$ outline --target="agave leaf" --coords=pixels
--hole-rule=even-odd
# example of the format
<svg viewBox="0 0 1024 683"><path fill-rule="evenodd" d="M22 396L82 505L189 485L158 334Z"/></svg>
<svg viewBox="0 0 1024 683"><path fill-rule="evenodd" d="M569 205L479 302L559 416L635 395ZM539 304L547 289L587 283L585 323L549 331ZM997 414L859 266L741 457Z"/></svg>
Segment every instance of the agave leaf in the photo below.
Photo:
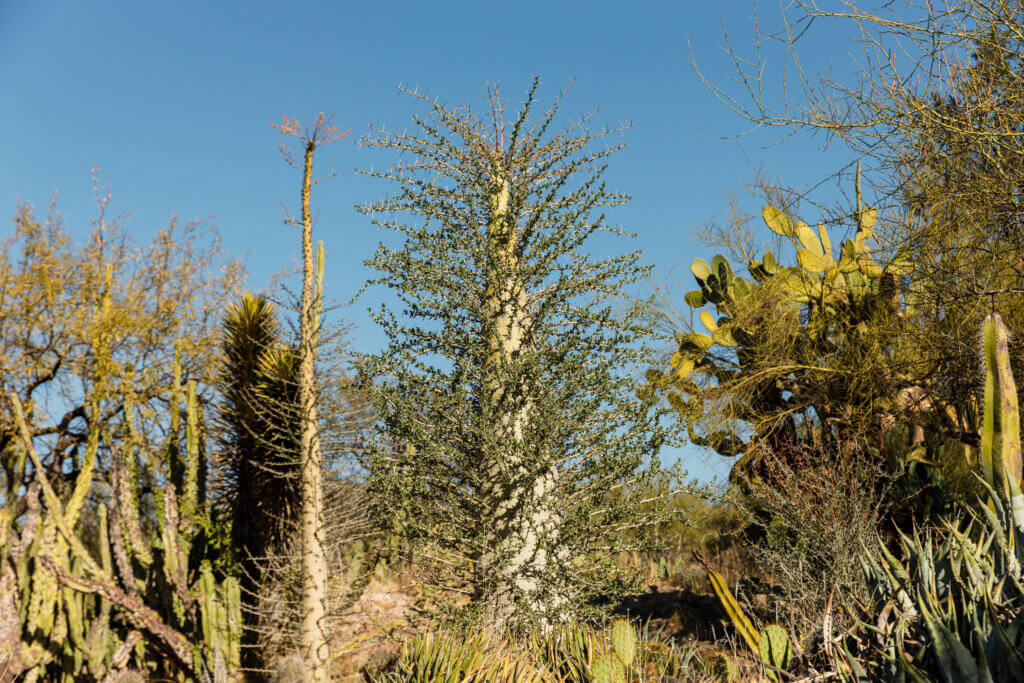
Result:
<svg viewBox="0 0 1024 683"><path fill-rule="evenodd" d="M952 658L962 678L949 678L950 681L961 680L971 682L977 681L981 683L982 677L979 662L973 658L970 651L946 625L936 620L935 624L941 636L941 640L945 643Z"/></svg>

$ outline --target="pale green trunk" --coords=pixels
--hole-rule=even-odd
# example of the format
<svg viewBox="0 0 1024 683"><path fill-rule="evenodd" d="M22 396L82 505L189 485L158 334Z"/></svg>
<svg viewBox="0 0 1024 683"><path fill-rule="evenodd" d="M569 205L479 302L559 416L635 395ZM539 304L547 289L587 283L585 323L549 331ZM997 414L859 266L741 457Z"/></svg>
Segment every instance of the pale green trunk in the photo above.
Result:
<svg viewBox="0 0 1024 683"><path fill-rule="evenodd" d="M499 629L515 615L517 596L528 611L539 611L549 607L536 595L550 562L544 541L556 533L559 519L549 500L557 481L557 469L553 466L531 481L525 477L522 446L534 412L529 387L508 385L503 373L527 347L532 325L527 296L518 277L515 249L517 236L509 218L509 185L503 181L492 201L492 217L488 227L489 246L496 262L487 294L487 312L493 332L487 341L489 352L484 371L484 413L498 445L493 452L485 454L486 495L489 512L488 552L481 559L481 579L495 582L488 595L484 595L486 618ZM521 478L520 486L508 488L507 482Z"/></svg>

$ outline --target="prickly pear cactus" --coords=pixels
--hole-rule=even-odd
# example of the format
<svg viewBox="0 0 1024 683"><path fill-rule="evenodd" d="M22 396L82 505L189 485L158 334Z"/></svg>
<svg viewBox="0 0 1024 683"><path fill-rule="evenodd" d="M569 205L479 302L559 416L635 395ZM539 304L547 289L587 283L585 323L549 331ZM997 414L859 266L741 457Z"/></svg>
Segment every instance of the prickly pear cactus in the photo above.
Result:
<svg viewBox="0 0 1024 683"><path fill-rule="evenodd" d="M747 257L746 277L723 255L693 261L690 269L698 288L684 295L689 315L671 316L678 346L665 367L650 369L643 395L661 392L689 427L689 441L729 457L741 456L734 466L734 481L755 481L764 452L782 452L801 429L792 416L804 409L822 416L822 423L832 424L831 416L865 415L865 426L891 424L897 408L885 401L902 389L903 376L888 353L913 311L912 297L900 295L903 278L911 272L912 264L898 257L881 263L872 252L878 212L862 205L858 191L854 236L839 242L822 223L812 228L771 205L761 215L767 227L794 257L790 263L781 263L772 252ZM853 392L844 376L863 378L864 390ZM842 435L820 435L823 440L843 441Z"/></svg>
<svg viewBox="0 0 1024 683"><path fill-rule="evenodd" d="M702 661L703 667L708 676L722 683L732 683L737 680L735 668L731 660L723 654L714 654Z"/></svg>
<svg viewBox="0 0 1024 683"><path fill-rule="evenodd" d="M783 627L777 624L773 624L766 627L760 636L758 649L761 660L767 664L779 669L787 670L792 654L792 646L788 635Z"/></svg>
<svg viewBox="0 0 1024 683"><path fill-rule="evenodd" d="M637 645L637 640L635 632L633 628L627 620L622 619L616 621L613 625L611 631L611 641L614 653L617 659L625 666L630 666L635 658Z"/></svg>
<svg viewBox="0 0 1024 683"><path fill-rule="evenodd" d="M625 683L625 668L616 656L612 655L605 655L595 660L591 666L591 673L592 683Z"/></svg>

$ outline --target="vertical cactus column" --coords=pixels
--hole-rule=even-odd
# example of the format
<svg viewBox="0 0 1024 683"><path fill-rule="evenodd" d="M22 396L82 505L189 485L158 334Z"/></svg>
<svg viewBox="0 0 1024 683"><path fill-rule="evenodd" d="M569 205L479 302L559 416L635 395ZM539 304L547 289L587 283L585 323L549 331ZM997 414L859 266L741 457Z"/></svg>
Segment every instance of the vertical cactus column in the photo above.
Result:
<svg viewBox="0 0 1024 683"><path fill-rule="evenodd" d="M1021 485L1022 468L1018 401L1016 387L1010 365L1007 330L998 313L991 313L985 319L982 332L985 368L984 417L981 444L981 463L985 479L996 491L1004 491L1008 489L1007 479Z"/></svg>
<svg viewBox="0 0 1024 683"><path fill-rule="evenodd" d="M308 680L312 683L325 683L328 679L328 656L326 612L328 573L322 533L322 507L321 457L315 395L315 356L321 317L324 263L324 243L318 242L315 263L312 248L312 218L310 208L310 191L312 183L312 162L317 140L310 138L306 144L303 182L301 195L303 236L302 241L304 272L301 305L299 363L299 397L302 425L300 436L301 486L300 526L303 560L303 610L300 637Z"/></svg>

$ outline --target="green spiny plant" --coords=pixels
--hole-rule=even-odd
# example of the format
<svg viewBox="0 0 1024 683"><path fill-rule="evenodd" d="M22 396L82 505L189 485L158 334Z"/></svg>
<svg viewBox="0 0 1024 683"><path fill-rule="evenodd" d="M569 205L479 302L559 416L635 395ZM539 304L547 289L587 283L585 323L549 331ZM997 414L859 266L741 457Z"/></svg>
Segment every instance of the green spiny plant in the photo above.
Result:
<svg viewBox="0 0 1024 683"><path fill-rule="evenodd" d="M593 662L591 666L591 678L594 683L625 683L625 668L621 661L616 657L612 655L603 655Z"/></svg>
<svg viewBox="0 0 1024 683"><path fill-rule="evenodd" d="M793 652L791 641L784 628L777 624L771 624L761 632L758 645L758 653L762 661L777 669L784 670L788 668Z"/></svg>
<svg viewBox="0 0 1024 683"><path fill-rule="evenodd" d="M983 434L981 440L980 479L989 496L987 502L974 508L963 506L958 517L945 520L939 533L900 534L898 556L883 544L864 554L865 572L873 582L880 612L861 624L878 642L854 654L845 649L847 677L859 680L943 680L949 683L972 680L1024 682L1024 509L1020 465L1019 410L1014 380L1010 369L1006 330L998 313L990 313L982 328L985 374Z"/></svg>
<svg viewBox="0 0 1024 683"><path fill-rule="evenodd" d="M635 631L629 622L623 618L615 622L612 627L610 636L613 650L615 656L623 665L628 666L632 663L636 655L637 647L637 639Z"/></svg>
<svg viewBox="0 0 1024 683"><path fill-rule="evenodd" d="M871 250L876 237L877 211L862 204L858 171L854 235L838 243L823 223L814 228L769 205L761 212L765 225L795 255L791 265L780 262L770 250L761 257L743 252L748 278L738 274L726 256L694 260L690 268L698 287L684 296L690 319L662 310L655 315L675 329L678 346L664 367L649 370L644 394L661 392L686 424L692 443L712 448L725 457L738 457L730 477L744 492L770 485L774 468L798 465L801 458L816 452L849 461L852 457L884 465L882 476L907 479L903 484L887 488L898 499L902 525L949 507L949 490L960 485L935 475L955 474L946 462L963 463L968 435L978 432L974 413L943 404L940 393L918 369L913 329L920 310L909 280L914 265L899 255L886 263Z"/></svg>
<svg viewBox="0 0 1024 683"><path fill-rule="evenodd" d="M704 669L706 673L722 683L731 683L736 680L736 670L730 658L719 652L708 657L703 660Z"/></svg>
<svg viewBox="0 0 1024 683"><path fill-rule="evenodd" d="M175 385L171 387L171 437L166 451L169 482L157 498L157 534L144 534L135 487L131 387L122 389L125 418L124 438L119 446L90 421L86 452L68 498L63 501L49 481L47 470L36 451L20 399L13 393L8 398L22 448L35 472L27 491L25 519L18 528L6 514L4 554L0 575L0 625L23 624L5 657L7 670L28 680L103 680L125 670L133 662L142 668L161 669L186 678L223 681L239 667L240 617L238 584L234 578L215 580L207 560L196 570L189 554L206 521L203 468L201 411L193 381L187 386L185 451L178 449L180 375L175 354ZM79 520L87 493L94 487L94 462L101 442L113 456L108 500L97 505L97 539L88 538ZM115 393L100 377L89 405L92 412ZM103 357L103 339L97 340L97 356ZM100 304L98 316L106 314L106 300Z"/></svg>
<svg viewBox="0 0 1024 683"><path fill-rule="evenodd" d="M652 638L645 632L640 634L625 620L618 620L609 629L573 622L545 630L517 631L501 637L492 633L464 627L423 634L406 644L395 669L379 679L382 683L430 681L488 682L537 681L553 681L561 683L601 683L631 680L645 680L648 675L683 677L689 675L695 653Z"/></svg>
<svg viewBox="0 0 1024 683"><path fill-rule="evenodd" d="M228 483L225 497L232 509L232 546L238 557L243 599L243 617L250 626L255 625L257 614L256 600L265 558L281 546L288 523L293 523L298 505L298 473L296 453L299 429L297 402L297 356L293 349L282 346L279 322L275 307L265 297L247 294L224 316L222 344L225 360L221 375L224 388L224 398L218 415L226 433L227 451L222 461L223 474ZM256 644L257 628L246 628L243 655L247 668L258 668L261 662Z"/></svg>

